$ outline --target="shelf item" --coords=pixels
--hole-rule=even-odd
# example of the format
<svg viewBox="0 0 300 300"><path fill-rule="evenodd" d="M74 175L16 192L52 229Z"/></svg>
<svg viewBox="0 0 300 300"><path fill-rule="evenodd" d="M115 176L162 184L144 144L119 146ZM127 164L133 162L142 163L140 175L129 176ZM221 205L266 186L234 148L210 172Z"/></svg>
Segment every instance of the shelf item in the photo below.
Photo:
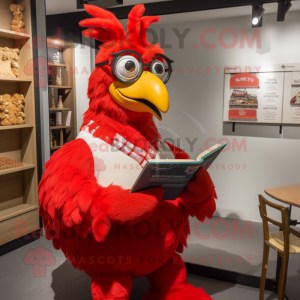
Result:
<svg viewBox="0 0 300 300"><path fill-rule="evenodd" d="M56 112L56 126L62 126L63 125L62 122L62 112ZM66 125L65 123L64 125Z"/></svg>
<svg viewBox="0 0 300 300"><path fill-rule="evenodd" d="M34 169L36 166L33 164L23 164L23 166L8 168L9 169L4 169L0 170L0 176L3 175L9 174L22 171L30 169Z"/></svg>
<svg viewBox="0 0 300 300"><path fill-rule="evenodd" d="M64 140L63 131L61 128L60 133L60 146L62 147L64 144Z"/></svg>
<svg viewBox="0 0 300 300"><path fill-rule="evenodd" d="M23 165L23 163L19 162L8 157L0 157L0 171L6 169L8 169L18 167L22 167Z"/></svg>
<svg viewBox="0 0 300 300"><path fill-rule="evenodd" d="M35 126L28 124L24 124L22 125L18 125L4 126L0 126L0 130L4 130L19 129L28 128L32 128Z"/></svg>
<svg viewBox="0 0 300 300"><path fill-rule="evenodd" d="M64 89L72 89L72 87L70 86L63 86L53 85L49 85L49 88Z"/></svg>
<svg viewBox="0 0 300 300"><path fill-rule="evenodd" d="M50 128L51 130L56 129L70 129L74 127L72 126L50 126Z"/></svg>
<svg viewBox="0 0 300 300"><path fill-rule="evenodd" d="M30 35L26 33L21 33L9 30L3 29L0 28L0 38L11 39L17 40L22 39L29 39L30 37Z"/></svg>
<svg viewBox="0 0 300 300"><path fill-rule="evenodd" d="M63 106L62 95L59 95L59 99L57 107L59 109L63 109L64 107Z"/></svg>
<svg viewBox="0 0 300 300"><path fill-rule="evenodd" d="M36 205L26 204L22 204L2 211L0 211L0 222L2 222L6 220L23 214L34 210L37 210L38 206Z"/></svg>
<svg viewBox="0 0 300 300"><path fill-rule="evenodd" d="M19 62L20 49L16 47L12 48L8 47L1 47L0 56L0 76L8 78L14 78L19 77L19 65L18 60Z"/></svg>
<svg viewBox="0 0 300 300"><path fill-rule="evenodd" d="M25 118L26 116L24 112L25 104L25 99L23 94L20 94L16 93L12 95L8 94L0 95L0 122L1 126L21 125L25 124Z"/></svg>
<svg viewBox="0 0 300 300"><path fill-rule="evenodd" d="M60 56L59 51L57 52L53 55L53 63L55 64L59 64L60 58Z"/></svg>
<svg viewBox="0 0 300 300"><path fill-rule="evenodd" d="M51 88L51 96L50 105L50 109L55 109L56 107L55 108L54 94L54 88Z"/></svg>
<svg viewBox="0 0 300 300"><path fill-rule="evenodd" d="M61 86L62 86L63 80L62 75L62 71L61 67L57 67L57 71L56 75L55 80L56 85Z"/></svg>
<svg viewBox="0 0 300 300"><path fill-rule="evenodd" d="M11 22L11 30L18 32L23 32L25 27L25 24L23 20L24 16L23 17L23 12L25 8L23 4L16 4L12 3L9 7L10 10L13 14L13 19Z"/></svg>

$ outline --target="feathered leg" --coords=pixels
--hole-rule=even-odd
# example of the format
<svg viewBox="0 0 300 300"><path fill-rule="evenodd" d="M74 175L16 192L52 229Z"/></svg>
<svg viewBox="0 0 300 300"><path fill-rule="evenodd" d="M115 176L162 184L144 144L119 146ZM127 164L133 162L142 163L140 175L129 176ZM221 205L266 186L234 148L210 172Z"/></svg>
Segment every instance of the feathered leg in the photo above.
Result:
<svg viewBox="0 0 300 300"><path fill-rule="evenodd" d="M191 285L186 282L186 269L183 261L181 257L177 254L176 254L157 270L147 276L151 286L149 293L141 300L191 300L195 299L200 300L212 300L211 297L206 294L202 288L197 288Z"/></svg>
<svg viewBox="0 0 300 300"><path fill-rule="evenodd" d="M92 296L94 300L128 300L129 298L132 286L132 277L128 274L106 274L104 275L99 275L92 277L92 284L91 288L92 292Z"/></svg>

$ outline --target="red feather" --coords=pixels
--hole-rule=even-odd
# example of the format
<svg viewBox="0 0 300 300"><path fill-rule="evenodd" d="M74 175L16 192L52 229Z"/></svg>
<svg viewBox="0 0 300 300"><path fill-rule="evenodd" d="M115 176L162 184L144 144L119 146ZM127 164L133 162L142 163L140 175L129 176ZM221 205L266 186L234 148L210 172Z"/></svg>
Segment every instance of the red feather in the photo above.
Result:
<svg viewBox="0 0 300 300"><path fill-rule="evenodd" d="M126 35L124 28L120 22L112 13L108 11L93 5L84 5L85 9L90 15L94 17L94 18L83 20L79 23L80 26L87 27L91 28L93 30L87 30L83 31L83 34L88 37L92 37L103 42L114 40L118 40L125 39ZM106 35L105 33L106 30Z"/></svg>
<svg viewBox="0 0 300 300"><path fill-rule="evenodd" d="M173 153L173 154L176 160L177 159L191 159L191 157L185 152L179 148L175 146L168 142L166 142L170 148Z"/></svg>

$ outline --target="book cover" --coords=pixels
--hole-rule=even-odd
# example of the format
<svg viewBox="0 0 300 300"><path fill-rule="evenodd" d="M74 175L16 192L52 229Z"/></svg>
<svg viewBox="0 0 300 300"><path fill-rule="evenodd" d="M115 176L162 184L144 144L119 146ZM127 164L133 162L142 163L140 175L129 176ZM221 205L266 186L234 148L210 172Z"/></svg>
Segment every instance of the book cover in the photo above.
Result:
<svg viewBox="0 0 300 300"><path fill-rule="evenodd" d="M198 170L202 167L208 169L209 167L221 152L227 145L226 143L222 145L218 144L199 155L197 160L177 160L173 159L153 160L149 160L147 164L141 172L130 192L131 193L137 192L151 188L158 187L164 188L164 195L163 200L175 200L188 183L193 177L197 170Z"/></svg>

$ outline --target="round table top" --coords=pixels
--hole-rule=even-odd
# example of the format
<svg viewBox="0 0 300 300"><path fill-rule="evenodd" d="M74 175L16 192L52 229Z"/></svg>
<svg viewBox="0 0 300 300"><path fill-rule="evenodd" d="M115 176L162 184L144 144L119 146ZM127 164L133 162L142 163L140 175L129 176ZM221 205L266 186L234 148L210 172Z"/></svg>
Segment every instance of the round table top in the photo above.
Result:
<svg viewBox="0 0 300 300"><path fill-rule="evenodd" d="M287 204L290 205L300 207L300 184L293 184L295 185L290 185L275 187L267 189L265 189L265 193L271 197L277 200Z"/></svg>

